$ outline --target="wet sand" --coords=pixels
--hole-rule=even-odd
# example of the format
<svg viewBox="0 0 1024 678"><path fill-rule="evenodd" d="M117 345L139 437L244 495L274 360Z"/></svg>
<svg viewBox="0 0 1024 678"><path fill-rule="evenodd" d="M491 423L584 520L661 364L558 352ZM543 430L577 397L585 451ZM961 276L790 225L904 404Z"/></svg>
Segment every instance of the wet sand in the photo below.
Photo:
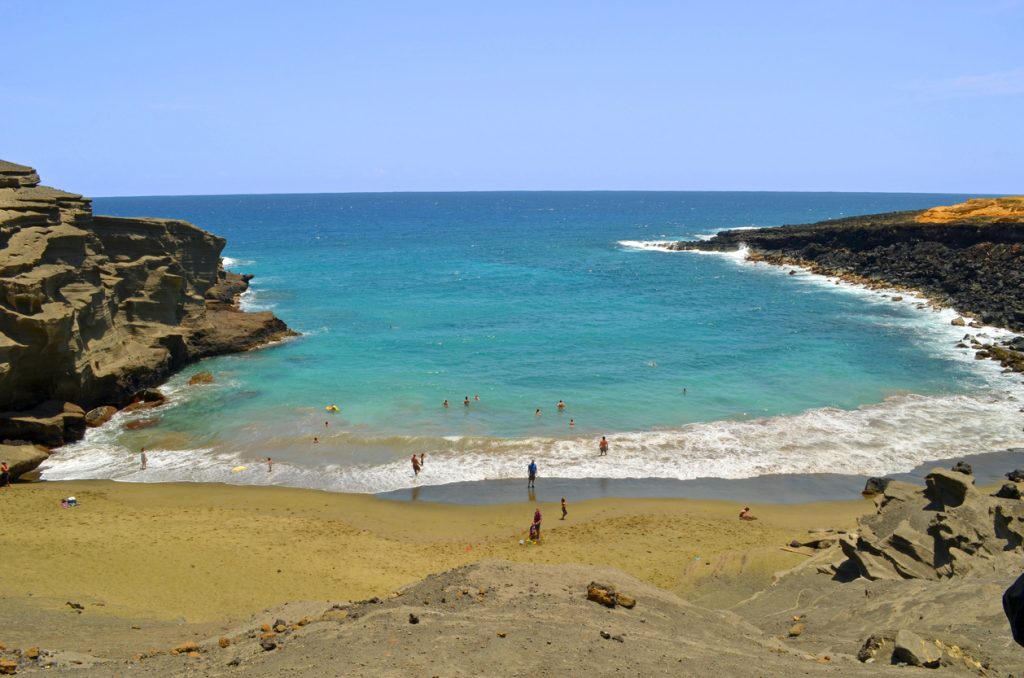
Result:
<svg viewBox="0 0 1024 678"><path fill-rule="evenodd" d="M487 504L525 501L558 502L562 496L576 501L600 498L678 498L740 502L748 501L766 504L796 504L829 501L853 501L860 497L868 476L833 474L774 474L742 479L703 478L688 480L656 478L624 479L583 479L545 478L541 472L533 495L527 491L526 479L481 481L419 486L375 495L383 499L402 501L421 501L460 504ZM928 461L906 473L891 474L886 477L922 485L926 475L934 468L950 468L958 461L965 461L972 465L977 484L986 485L1005 482L1005 473L1016 468L1024 468L1024 447L999 452ZM425 470L421 482L429 483L429 471Z"/></svg>

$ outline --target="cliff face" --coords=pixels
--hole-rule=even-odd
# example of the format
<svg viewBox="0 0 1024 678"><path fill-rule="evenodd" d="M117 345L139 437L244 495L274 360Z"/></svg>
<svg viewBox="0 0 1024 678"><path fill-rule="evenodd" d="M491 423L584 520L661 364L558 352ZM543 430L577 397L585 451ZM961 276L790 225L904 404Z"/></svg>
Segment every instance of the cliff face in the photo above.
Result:
<svg viewBox="0 0 1024 678"><path fill-rule="evenodd" d="M799 264L824 274L846 276L862 282L916 289L943 305L977 317L982 322L1024 332L1024 213L1019 211L1020 198L978 201L985 205L971 204L929 210L865 216L794 226L722 232L708 242L673 244L674 249L733 250L745 243L756 258L778 264ZM951 220L941 221L939 216L957 215Z"/></svg>
<svg viewBox="0 0 1024 678"><path fill-rule="evenodd" d="M207 355L244 350L293 333L270 313L242 313L233 302L247 286L248 278L223 271L219 260L225 241L184 221L94 216L88 198L38 185L39 177L31 168L0 161L0 413L0 438L43 439L50 446L64 441L32 433L20 411L34 409L33 415L75 420L81 409L63 403L74 403L86 409L105 404L124 405L140 390L159 383L186 364ZM73 420L61 438L74 438L80 426Z"/></svg>

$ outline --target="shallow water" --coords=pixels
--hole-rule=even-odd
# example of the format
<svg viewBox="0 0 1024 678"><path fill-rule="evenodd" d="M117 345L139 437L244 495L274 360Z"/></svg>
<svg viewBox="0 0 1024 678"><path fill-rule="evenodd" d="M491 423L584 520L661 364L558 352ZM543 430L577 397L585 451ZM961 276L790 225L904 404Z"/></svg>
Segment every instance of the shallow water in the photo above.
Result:
<svg viewBox="0 0 1024 678"><path fill-rule="evenodd" d="M172 379L165 389L173 396L157 427L134 431L105 426L51 458L43 478L110 477L135 481L186 480L281 484L378 493L418 485L519 477L532 457L550 478L738 478L780 473L878 474L908 470L925 460L1021 445L1020 378L1001 375L997 366L951 347L964 332L948 324L953 317L807 275L743 263L741 257L661 252L643 245L655 240L701 238L724 228L771 225L956 202L965 196L879 194L707 193L473 193L465 194L363 194L96 199L97 213L185 218L229 239L226 262L232 269L256 274L246 306L272 310L305 336L258 352L211 359ZM187 376L201 369L214 372L217 384L187 388ZM425 473L414 479L407 457L426 453ZM595 440L608 434L613 454L597 460ZM149 469L141 474L131 450L149 449ZM277 462L271 474L258 462L269 455ZM338 403L341 413L324 412L328 403Z"/></svg>

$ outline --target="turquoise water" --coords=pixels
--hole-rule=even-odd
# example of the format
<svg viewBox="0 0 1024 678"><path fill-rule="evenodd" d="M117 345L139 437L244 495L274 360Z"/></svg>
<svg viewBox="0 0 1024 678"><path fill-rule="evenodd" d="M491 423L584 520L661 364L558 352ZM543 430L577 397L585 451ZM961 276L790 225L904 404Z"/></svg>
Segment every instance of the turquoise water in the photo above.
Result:
<svg viewBox="0 0 1024 678"><path fill-rule="evenodd" d="M1015 383L951 347L962 333L949 326L947 315L834 284L817 277L742 263L739 258L644 249L650 241L700 238L726 228L773 225L958 202L967 196L894 194L552 192L541 193L352 194L120 198L95 199L96 213L183 218L227 238L227 267L256 275L246 307L272 310L304 336L265 350L206 361L167 385L174 401L154 427L136 431L106 428L54 460L46 477L103 477L270 482L360 491L520 475L527 456L540 456L549 475L569 477L740 477L775 472L906 470L928 456L955 456L960 446L1013 444ZM136 472L126 450L153 448L146 477ZM590 459L598 437L609 434L616 454L607 461ZM216 385L185 388L184 379L200 369L213 371ZM428 454L424 474L415 480L406 460L411 452ZM258 460L270 455L278 461L273 474L255 474ZM323 411L330 402L341 406L338 415Z"/></svg>

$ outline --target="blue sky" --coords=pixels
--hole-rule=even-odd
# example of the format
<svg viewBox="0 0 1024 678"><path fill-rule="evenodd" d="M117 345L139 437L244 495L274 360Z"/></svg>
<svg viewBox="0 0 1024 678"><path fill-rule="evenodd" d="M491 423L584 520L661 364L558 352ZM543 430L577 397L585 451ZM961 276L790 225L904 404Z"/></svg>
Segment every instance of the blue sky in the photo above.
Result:
<svg viewBox="0 0 1024 678"><path fill-rule="evenodd" d="M1024 0L831 1L797 2L630 2L423 3L115 1L0 0L6 62L0 88L0 158L36 166L47 184L94 196L120 195L506 189L801 190L1024 193Z"/></svg>

